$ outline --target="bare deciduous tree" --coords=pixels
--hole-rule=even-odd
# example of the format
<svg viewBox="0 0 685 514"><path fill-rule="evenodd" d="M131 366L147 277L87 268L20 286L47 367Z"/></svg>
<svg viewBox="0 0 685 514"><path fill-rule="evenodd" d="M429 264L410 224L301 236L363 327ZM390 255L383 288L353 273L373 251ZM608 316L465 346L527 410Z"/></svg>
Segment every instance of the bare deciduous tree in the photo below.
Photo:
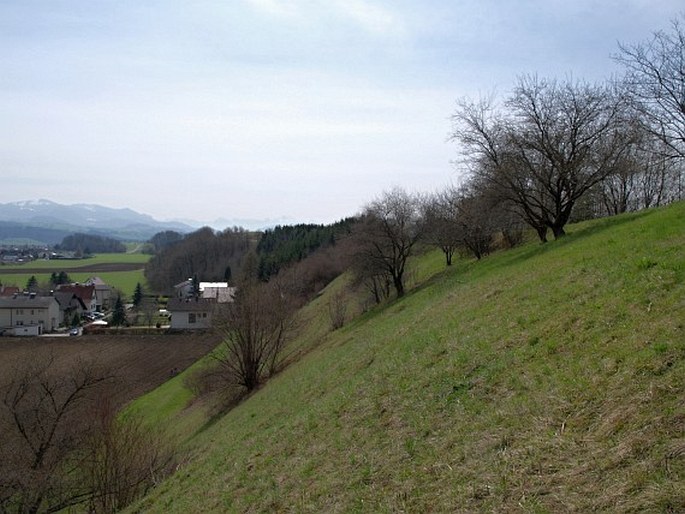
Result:
<svg viewBox="0 0 685 514"><path fill-rule="evenodd" d="M672 19L671 30L655 32L651 40L641 43L620 45L620 53L614 58L626 68L625 83L628 92L647 122L646 127L666 144L672 156L685 158L685 29L683 25L685 14L681 14L678 18Z"/></svg>
<svg viewBox="0 0 685 514"><path fill-rule="evenodd" d="M142 495L169 472L172 450L163 444L163 439L158 432L143 425L139 419L130 416L118 417L116 410L107 396L99 399L92 412L95 429L83 448L84 462L83 469L89 491L88 507L91 512L111 513L119 511L134 500Z"/></svg>
<svg viewBox="0 0 685 514"><path fill-rule="evenodd" d="M365 246L367 242L367 238L363 235L364 225L361 221L353 230L353 236L351 245L350 264L353 277L351 286L355 288L360 287L364 288L372 297L375 304L379 304L390 296L392 285L392 280L386 269L376 261L367 258ZM365 311L368 306L366 301L363 301L363 308Z"/></svg>
<svg viewBox="0 0 685 514"><path fill-rule="evenodd" d="M420 199L399 188L394 188L366 207L355 236L358 244L354 259L365 264L365 268L371 271L370 276L377 277L385 275L391 280L398 298L405 294L405 283L404 278L407 262L422 234L422 222L420 214Z"/></svg>
<svg viewBox="0 0 685 514"><path fill-rule="evenodd" d="M159 313L158 304L155 298L148 296L144 296L139 303L137 310L142 316L148 327L151 327L153 322L155 318Z"/></svg>
<svg viewBox="0 0 685 514"><path fill-rule="evenodd" d="M480 259L492 252L493 238L497 229L495 214L495 206L490 202L487 196L472 189L463 188L458 194L457 206L459 214L458 222L462 236L462 246L469 250L476 258Z"/></svg>
<svg viewBox="0 0 685 514"><path fill-rule="evenodd" d="M253 256L245 266L244 275L238 284L237 291L233 302L223 305L216 318L216 327L223 336L222 351L214 355L226 379L229 383L242 385L247 391L252 391L262 383L265 378L277 370L288 337L293 327L295 306L283 284L275 280L267 284L261 283L256 279L256 260Z"/></svg>
<svg viewBox="0 0 685 514"><path fill-rule="evenodd" d="M71 470L79 468L78 452L94 429L89 418L83 415L84 411L93 400L97 390L112 379L111 375L93 364L79 362L67 373L55 374L53 368L54 357L27 364L18 370L5 389L2 397L1 432L4 440L0 452L0 507L18 512L54 512L84 501L91 494L79 475Z"/></svg>
<svg viewBox="0 0 685 514"><path fill-rule="evenodd" d="M329 319L330 319L332 329L336 330L343 327L345 323L347 311L347 296L344 290L341 289L332 293L329 299L328 304Z"/></svg>
<svg viewBox="0 0 685 514"><path fill-rule="evenodd" d="M489 183L501 193L502 199L516 208L523 219L536 230L542 242L546 241L547 230L551 229L555 237L563 236L574 206L583 195L613 171L616 162L631 144L624 128L625 100L609 87L591 85L581 82L545 80L529 76L520 78L514 92L504 104L504 112L497 112L491 100L461 102L453 118L455 127L452 138L461 143L470 165L472 174Z"/></svg>
<svg viewBox="0 0 685 514"><path fill-rule="evenodd" d="M120 509L143 492L168 470L166 464L170 462L171 450L163 450L162 438L131 418L119 419L112 398L116 380L108 371L93 363L77 362L69 369L58 368L52 355L47 358L22 365L2 388L0 417L0 511L21 513L56 512L79 504L87 505L91 512L113 512Z"/></svg>
<svg viewBox="0 0 685 514"><path fill-rule="evenodd" d="M446 265L451 267L454 254L459 247L463 240L463 233L459 224L458 196L455 188L450 188L425 198L422 207L422 214L424 222L426 240L441 249L445 257Z"/></svg>

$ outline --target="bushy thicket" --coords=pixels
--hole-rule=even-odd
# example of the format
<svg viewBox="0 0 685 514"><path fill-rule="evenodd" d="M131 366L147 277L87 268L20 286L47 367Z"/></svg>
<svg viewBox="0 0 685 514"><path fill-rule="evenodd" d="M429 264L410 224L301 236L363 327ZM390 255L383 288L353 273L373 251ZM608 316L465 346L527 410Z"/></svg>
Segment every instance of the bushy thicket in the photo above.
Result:
<svg viewBox="0 0 685 514"><path fill-rule="evenodd" d="M225 281L238 271L242 258L254 244L250 242L253 238L250 233L242 229L229 229L217 233L208 226L185 236L182 240L165 246L155 255L151 259L145 267L145 276L152 290L159 292L168 292L175 284L192 277L197 277L204 281Z"/></svg>
<svg viewBox="0 0 685 514"><path fill-rule="evenodd" d="M157 253L169 246L183 240L184 235L180 233L175 231L168 230L157 233L153 236L148 242L151 247L152 253Z"/></svg>

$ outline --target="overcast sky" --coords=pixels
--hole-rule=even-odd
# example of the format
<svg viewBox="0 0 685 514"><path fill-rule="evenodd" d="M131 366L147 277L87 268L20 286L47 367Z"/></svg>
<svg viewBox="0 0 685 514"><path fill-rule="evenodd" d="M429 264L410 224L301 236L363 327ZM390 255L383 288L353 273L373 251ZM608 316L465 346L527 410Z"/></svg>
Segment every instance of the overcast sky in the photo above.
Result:
<svg viewBox="0 0 685 514"><path fill-rule="evenodd" d="M456 98L492 93L507 94L519 74L603 80L619 70L610 58L620 42L643 42L683 10L682 0L420 0L224 0L189 1L0 0L0 203L45 198L62 203L89 203L131 208L161 219L284 219L290 222L330 222L358 212L365 203L396 185L412 190L433 191L458 181L457 148L447 141Z"/></svg>

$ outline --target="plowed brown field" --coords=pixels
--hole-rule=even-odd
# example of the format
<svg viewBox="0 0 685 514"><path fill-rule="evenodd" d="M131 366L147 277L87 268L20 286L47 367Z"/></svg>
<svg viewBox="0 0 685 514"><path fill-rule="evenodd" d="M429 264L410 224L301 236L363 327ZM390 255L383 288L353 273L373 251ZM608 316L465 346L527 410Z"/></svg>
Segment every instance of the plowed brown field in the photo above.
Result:
<svg viewBox="0 0 685 514"><path fill-rule="evenodd" d="M114 272L121 272L141 270L145 268L145 263L98 263L72 268L58 265L54 267L31 268L30 266L24 267L2 267L2 274L42 274L62 271L66 270L70 272L89 273ZM58 262L65 262L63 261L55 261Z"/></svg>
<svg viewBox="0 0 685 514"><path fill-rule="evenodd" d="M0 337L0 391L11 380L15 369L30 361L34 361L52 355L54 359L53 370L68 370L80 359L94 362L105 367L117 377L117 390L116 403L121 405L147 392L160 385L176 372L183 370L215 347L218 342L216 336L204 334L166 334L162 335L87 335L79 337L52 337L18 338Z"/></svg>

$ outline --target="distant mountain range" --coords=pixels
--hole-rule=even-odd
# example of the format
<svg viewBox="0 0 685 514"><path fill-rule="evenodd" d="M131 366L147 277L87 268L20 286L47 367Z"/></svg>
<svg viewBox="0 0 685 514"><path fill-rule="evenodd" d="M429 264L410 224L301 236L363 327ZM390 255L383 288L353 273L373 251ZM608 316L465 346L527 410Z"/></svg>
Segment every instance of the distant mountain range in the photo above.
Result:
<svg viewBox="0 0 685 514"><path fill-rule="evenodd" d="M193 220L185 220L159 221L148 215L139 213L129 208L116 209L93 204L84 204L64 205L49 200L41 199L0 204L0 244L26 244L53 245L61 242L63 238L76 232L90 234L95 234L127 241L146 241L159 231L172 230L182 233L188 233L204 226L209 226L217 230L238 226L250 230L259 230L292 223L291 219L286 218L274 219L218 219L212 222L204 222Z"/></svg>
<svg viewBox="0 0 685 514"><path fill-rule="evenodd" d="M261 231L272 228L278 225L291 225L299 222L287 217L282 217L278 218L261 219L247 218L237 218L233 219L219 218L213 221L204 222L188 219L181 219L171 221L197 228L208 226L216 230L223 230L227 228L239 227L253 231Z"/></svg>
<svg viewBox="0 0 685 514"><path fill-rule="evenodd" d="M115 209L93 204L62 205L48 200L41 199L0 204L0 242L53 244L60 243L65 236L77 232L102 235L122 240L139 241L146 241L156 233L165 230L173 230L184 233L193 231L196 227L180 222L160 222L148 215L139 213L130 209Z"/></svg>

